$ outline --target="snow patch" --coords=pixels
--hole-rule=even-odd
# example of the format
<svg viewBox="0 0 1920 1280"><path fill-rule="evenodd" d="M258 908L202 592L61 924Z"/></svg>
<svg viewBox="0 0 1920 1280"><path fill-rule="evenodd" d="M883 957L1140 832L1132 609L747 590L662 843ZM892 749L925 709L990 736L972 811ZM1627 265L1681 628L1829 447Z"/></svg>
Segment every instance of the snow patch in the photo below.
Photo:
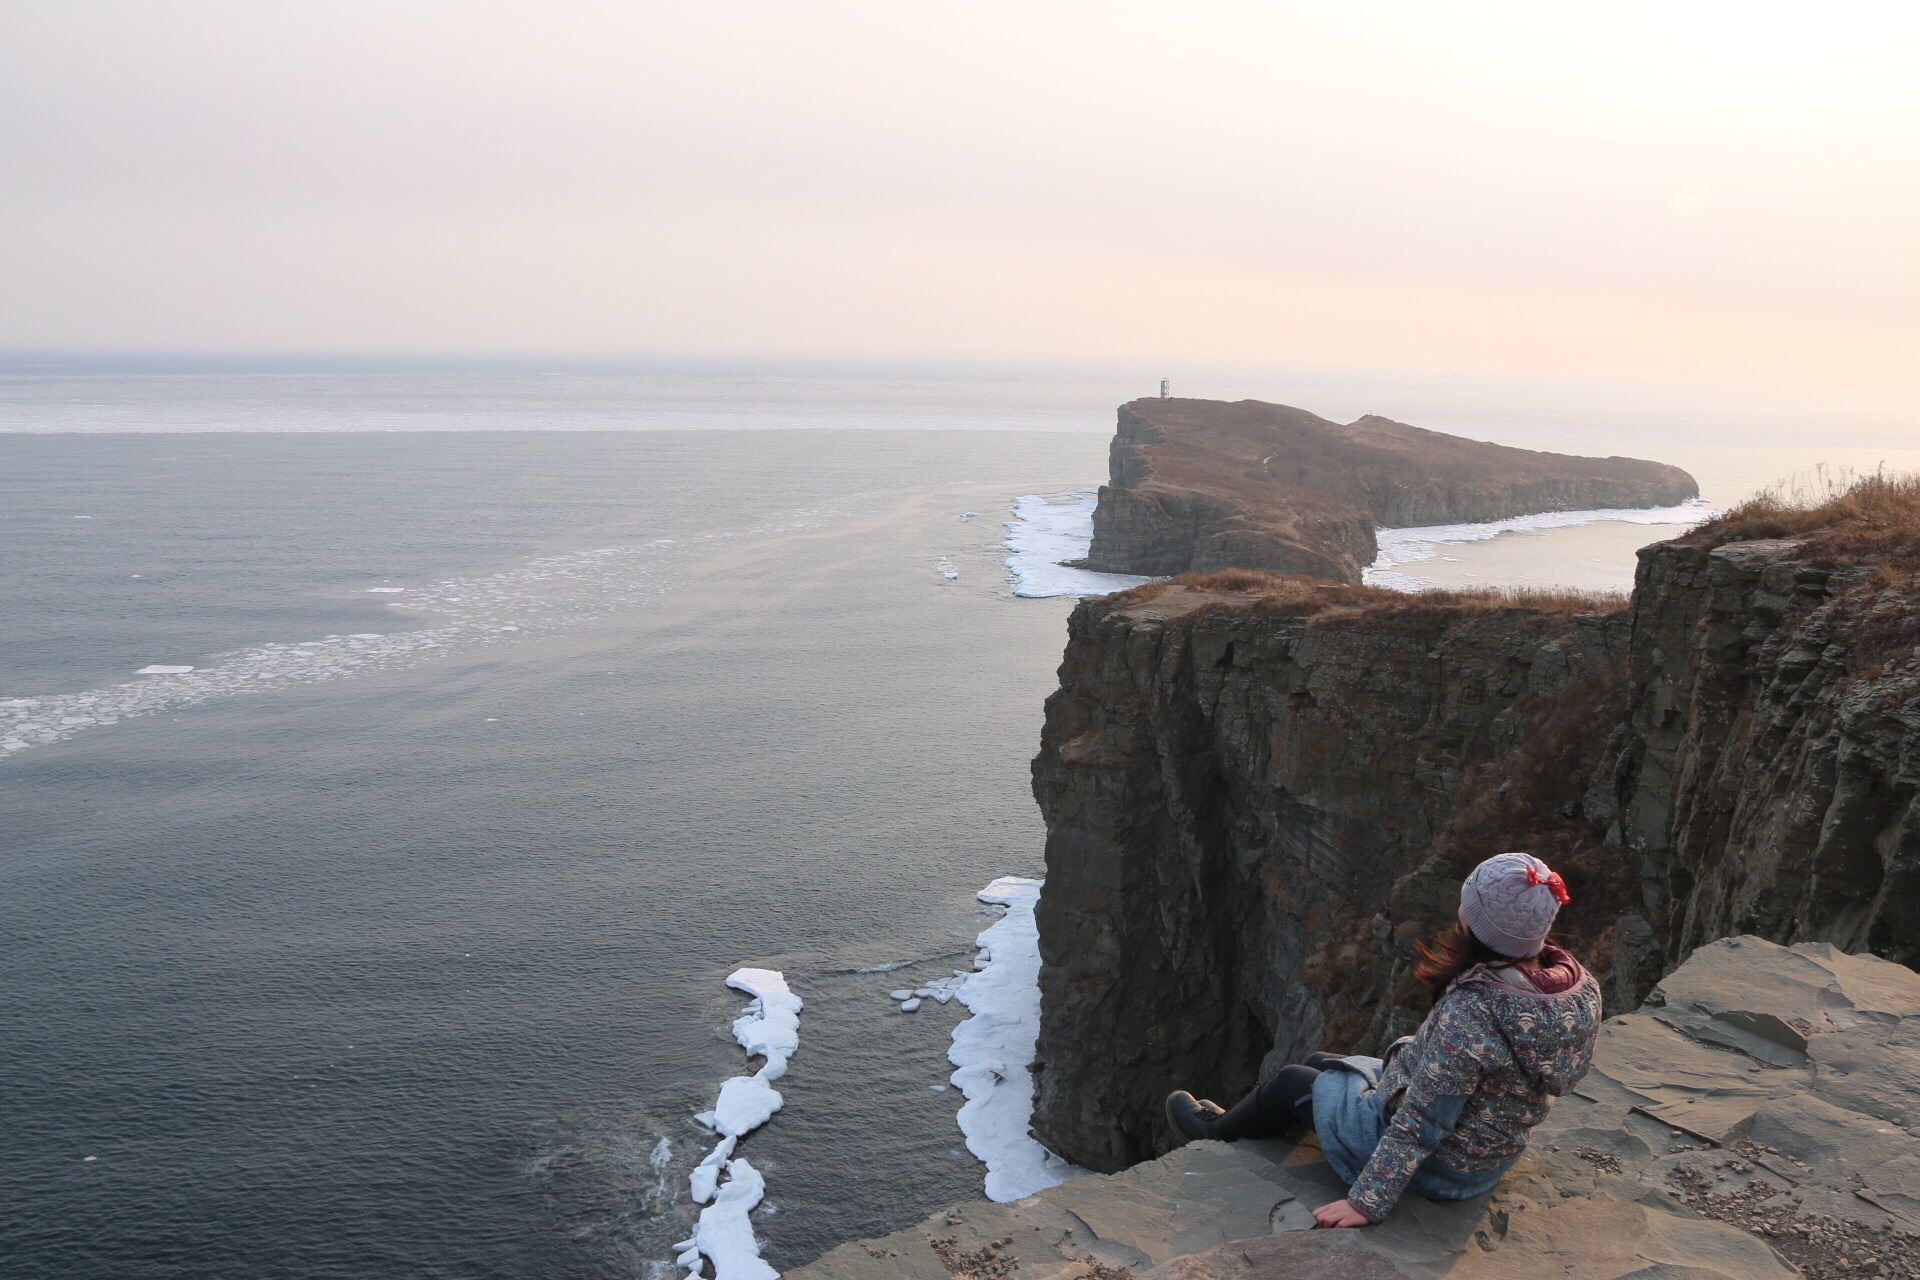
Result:
<svg viewBox="0 0 1920 1280"><path fill-rule="evenodd" d="M778 1280L779 1273L759 1255L759 1247L748 1215L765 1195L765 1179L743 1156L728 1163L729 1179L699 1216L693 1237L674 1246L681 1251L675 1261L694 1275L702 1271L702 1257L713 1262L715 1280Z"/></svg>
<svg viewBox="0 0 1920 1280"><path fill-rule="evenodd" d="M1015 595L1029 598L1104 595L1149 581L1147 577L1099 573L1069 566L1066 562L1083 558L1090 548L1098 488L1089 488L1062 495L1029 495L1013 500L1014 519L1005 524L1007 535L1002 545L1012 553L1006 560Z"/></svg>
<svg viewBox="0 0 1920 1280"><path fill-rule="evenodd" d="M888 993L888 998L900 1004L902 1012L914 1012L920 1007L923 1001L931 999L943 1006L955 998L964 982L970 975L968 971L954 970L951 976L937 979L915 988L896 989Z"/></svg>
<svg viewBox="0 0 1920 1280"><path fill-rule="evenodd" d="M957 1118L969 1150L986 1165L985 1194L996 1203L1017 1200L1087 1172L1053 1154L1028 1135L1034 1093L1031 1072L1039 1026L1039 947L1034 911L1041 889L1040 880L1003 876L978 893L981 901L1005 907L1007 912L975 940L981 951L975 972L961 976L957 997L972 1015L955 1027L948 1056L956 1068L949 1080L966 1096Z"/></svg>
<svg viewBox="0 0 1920 1280"><path fill-rule="evenodd" d="M1434 582L1416 575L1399 572L1400 567L1437 558L1442 545L1487 541L1509 533L1534 532L1605 522L1616 522L1640 525L1697 525L1720 514L1697 497L1677 506L1654 508L1601 509L1540 513L1491 522L1375 530L1378 552L1375 561L1363 571L1363 581L1369 585L1410 593L1431 588Z"/></svg>
<svg viewBox="0 0 1920 1280"><path fill-rule="evenodd" d="M762 1057L765 1063L752 1075L731 1077L722 1084L714 1109L695 1118L719 1134L721 1139L689 1176L691 1197L703 1207L691 1238L676 1245L676 1263L694 1275L703 1270L703 1258L713 1263L715 1280L773 1280L779 1274L760 1257L748 1214L764 1198L765 1180L745 1158L732 1155L740 1138L764 1124L782 1105L782 1096L770 1084L783 1076L798 1045L798 1024L803 1001L790 990L781 971L744 967L727 976L727 985L754 997L732 1025L733 1036L750 1057Z"/></svg>
<svg viewBox="0 0 1920 1280"><path fill-rule="evenodd" d="M713 1126L718 1133L735 1139L764 1125L783 1104L782 1095L757 1075L734 1077L724 1082L713 1111Z"/></svg>

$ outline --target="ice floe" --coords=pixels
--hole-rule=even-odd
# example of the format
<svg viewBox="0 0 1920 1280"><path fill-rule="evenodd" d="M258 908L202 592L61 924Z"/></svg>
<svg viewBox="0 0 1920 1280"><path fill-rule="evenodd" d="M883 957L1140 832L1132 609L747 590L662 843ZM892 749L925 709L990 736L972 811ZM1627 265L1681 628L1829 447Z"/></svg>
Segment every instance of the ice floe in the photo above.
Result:
<svg viewBox="0 0 1920 1280"><path fill-rule="evenodd" d="M779 1273L761 1257L749 1215L765 1196L765 1178L743 1157L728 1162L728 1182L713 1195L712 1201L700 1214L692 1237L682 1243L678 1263L694 1275L703 1270L702 1259L712 1261L715 1280L778 1280Z"/></svg>
<svg viewBox="0 0 1920 1280"><path fill-rule="evenodd" d="M1046 1150L1028 1134L1033 1102L1032 1067L1039 1025L1039 947L1034 911L1042 887L1039 880L1003 876L978 893L980 900L1007 908L1004 915L975 939L980 951L975 970L958 983L958 998L972 1015L954 1027L948 1057L956 1068L949 1080L966 1096L957 1118L968 1148L986 1167L985 1194L996 1203L1017 1200L1086 1172Z"/></svg>
<svg viewBox="0 0 1920 1280"><path fill-rule="evenodd" d="M1065 562L1081 559L1087 554L1093 534L1093 515L1098 499L1098 488L1086 488L1068 494L1028 495L1013 500L1014 519L1005 524L1007 535L1002 546L1012 553L1005 562L1016 595L1029 598L1109 594L1151 580L1140 576L1099 573L1072 567Z"/></svg>
<svg viewBox="0 0 1920 1280"><path fill-rule="evenodd" d="M62 740L82 729L119 719L179 709L215 698L413 667L489 646L547 639L594 620L653 605L674 586L679 567L724 542L811 529L843 513L837 510L798 511L758 526L704 537L697 544L655 541L526 559L504 572L407 587L374 587L365 590L407 596L389 605L431 617L432 625L417 630L333 635L295 643L267 643L217 654L200 665L155 663L136 672L140 680L71 693L0 698L0 743L8 754Z"/></svg>
<svg viewBox="0 0 1920 1280"><path fill-rule="evenodd" d="M728 976L727 985L754 997L731 1027L736 1040L750 1056L765 1059L760 1069L751 1075L731 1077L722 1084L715 1107L695 1118L717 1132L720 1139L688 1178L693 1202L704 1205L691 1238L676 1245L677 1264L695 1275L703 1269L703 1258L713 1263L716 1280L771 1280L779 1274L761 1258L748 1215L764 1196L765 1180L745 1158L732 1155L740 1138L766 1122L782 1106L782 1095L770 1085L785 1073L791 1055L797 1051L799 1015L804 1005L777 970L743 967Z"/></svg>
<svg viewBox="0 0 1920 1280"><path fill-rule="evenodd" d="M896 989L888 993L888 998L900 1004L901 1010L909 1013L917 1010L925 1000L931 999L943 1006L955 998L964 982L972 974L968 971L954 970L952 976L936 979L918 987ZM862 973L883 971L875 969L857 971ZM892 967L905 967L903 963Z"/></svg>
<svg viewBox="0 0 1920 1280"><path fill-rule="evenodd" d="M1433 587L1433 581L1400 571L1401 567L1436 558L1442 545L1487 541L1509 533L1537 532L1603 522L1615 522L1642 525L1697 525L1720 514L1700 498L1675 506L1652 508L1600 509L1539 513L1494 522L1376 529L1377 559L1362 572L1366 584L1410 593Z"/></svg>

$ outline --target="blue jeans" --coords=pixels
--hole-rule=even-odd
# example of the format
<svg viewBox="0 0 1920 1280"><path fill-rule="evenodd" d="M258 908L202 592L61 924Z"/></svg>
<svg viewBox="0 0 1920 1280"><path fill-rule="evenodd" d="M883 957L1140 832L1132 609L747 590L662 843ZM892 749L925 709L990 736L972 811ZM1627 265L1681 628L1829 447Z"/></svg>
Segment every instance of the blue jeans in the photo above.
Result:
<svg viewBox="0 0 1920 1280"><path fill-rule="evenodd" d="M1312 1107L1314 1126L1327 1161L1343 1182L1353 1184L1387 1131L1387 1091L1380 1087L1381 1060L1372 1057L1352 1056L1328 1064L1314 1081ZM1453 1170L1436 1156L1427 1157L1408 1184L1408 1189L1429 1199L1465 1200L1492 1190L1515 1161L1510 1160L1490 1172L1467 1174Z"/></svg>

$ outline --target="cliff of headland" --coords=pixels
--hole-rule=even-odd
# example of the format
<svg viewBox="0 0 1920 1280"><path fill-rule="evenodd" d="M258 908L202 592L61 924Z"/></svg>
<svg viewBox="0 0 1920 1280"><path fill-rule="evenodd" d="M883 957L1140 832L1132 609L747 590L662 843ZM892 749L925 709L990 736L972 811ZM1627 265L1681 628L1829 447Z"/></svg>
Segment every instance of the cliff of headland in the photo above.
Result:
<svg viewBox="0 0 1920 1280"><path fill-rule="evenodd" d="M1920 956L1920 487L1871 482L1858 494L1810 513L1746 508L1685 538L1643 549L1631 602L1563 595L1398 594L1244 570L1154 584L1078 606L1032 776L1047 828L1047 887L1038 912L1043 963L1034 1132L1052 1150L1095 1170L1119 1170L1169 1148L1159 1102L1175 1084L1215 1098L1239 1097L1270 1066L1323 1046L1364 1051L1414 1027L1425 1005L1408 972L1413 940L1452 915L1459 874L1488 852L1530 847L1563 871L1573 895L1561 932L1605 981L1611 1011L1626 1011L1699 944L1733 933L1832 945L1914 966Z"/></svg>
<svg viewBox="0 0 1920 1280"><path fill-rule="evenodd" d="M1300 409L1248 400L1232 403L1191 399L1141 399L1121 407L1110 452L1108 485L1101 487L1086 568L1107 572L1166 576L1244 566L1356 584L1376 553L1374 528L1491 521L1546 511L1671 506L1699 495L1694 479L1676 467L1634 459L1573 457L1473 441L1370 416L1339 425Z"/></svg>

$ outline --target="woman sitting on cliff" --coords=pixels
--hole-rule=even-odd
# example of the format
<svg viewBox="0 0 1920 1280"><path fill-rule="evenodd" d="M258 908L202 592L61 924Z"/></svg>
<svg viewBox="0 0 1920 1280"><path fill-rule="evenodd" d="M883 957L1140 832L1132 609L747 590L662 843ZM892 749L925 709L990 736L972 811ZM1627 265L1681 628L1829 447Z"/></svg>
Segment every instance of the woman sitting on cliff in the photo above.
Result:
<svg viewBox="0 0 1920 1280"><path fill-rule="evenodd" d="M1414 974L1435 994L1433 1008L1419 1030L1389 1049L1387 1060L1316 1053L1303 1065L1289 1065L1229 1110L1177 1091L1165 1103L1169 1123L1184 1140L1294 1136L1314 1128L1329 1165L1350 1187L1348 1198L1313 1211L1322 1227L1355 1227L1380 1222L1406 1189L1435 1199L1465 1199L1489 1191L1525 1149L1531 1129L1547 1115L1551 1097L1568 1093L1588 1071L1601 1016L1601 996L1596 983L1573 956L1550 943L1549 929L1567 895L1559 877L1536 857L1508 852L1482 862L1463 883L1459 919L1419 952Z"/></svg>

